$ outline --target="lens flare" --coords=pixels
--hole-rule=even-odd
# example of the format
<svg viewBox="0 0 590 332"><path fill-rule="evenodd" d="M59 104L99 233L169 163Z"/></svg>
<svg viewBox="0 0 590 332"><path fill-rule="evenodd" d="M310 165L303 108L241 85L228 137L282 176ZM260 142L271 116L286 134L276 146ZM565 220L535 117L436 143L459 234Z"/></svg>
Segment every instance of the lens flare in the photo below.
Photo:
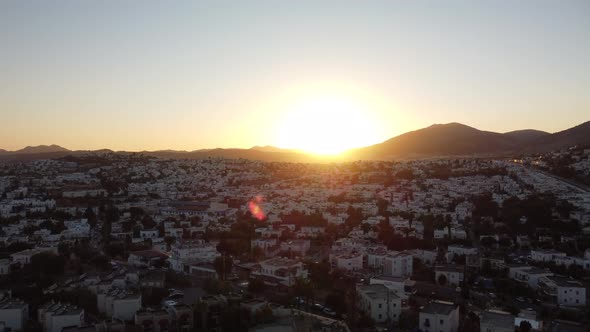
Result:
<svg viewBox="0 0 590 332"><path fill-rule="evenodd" d="M249 201L248 206L250 212L256 219L260 220L264 220L266 217L264 212L260 204L264 201L263 200L261 196L256 196L254 199Z"/></svg>

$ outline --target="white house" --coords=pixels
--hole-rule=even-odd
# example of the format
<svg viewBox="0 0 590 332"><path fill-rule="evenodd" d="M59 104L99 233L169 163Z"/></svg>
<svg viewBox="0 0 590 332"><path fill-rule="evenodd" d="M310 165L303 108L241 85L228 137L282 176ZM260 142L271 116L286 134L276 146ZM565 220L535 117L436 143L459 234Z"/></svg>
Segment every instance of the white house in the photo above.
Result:
<svg viewBox="0 0 590 332"><path fill-rule="evenodd" d="M531 250L531 258L533 261L542 262L550 262L554 261L556 257L565 257L566 253L554 250L547 250L540 249L536 250Z"/></svg>
<svg viewBox="0 0 590 332"><path fill-rule="evenodd" d="M257 239L252 239L251 242L251 248L255 248L256 247L261 249L265 251L273 247L277 246L278 241L277 238L261 238Z"/></svg>
<svg viewBox="0 0 590 332"><path fill-rule="evenodd" d="M383 273L386 275L398 277L407 277L412 275L413 271L413 256L406 252L398 252L392 251L385 257Z"/></svg>
<svg viewBox="0 0 590 332"><path fill-rule="evenodd" d="M81 327L84 323L84 310L73 305L49 302L38 308L38 320L46 332L61 332L64 327Z"/></svg>
<svg viewBox="0 0 590 332"><path fill-rule="evenodd" d="M455 256L462 256L474 255L478 253L478 252L477 248L463 246L461 245L449 245L447 249L446 258L447 262L451 262Z"/></svg>
<svg viewBox="0 0 590 332"><path fill-rule="evenodd" d="M555 298L558 304L562 306L586 307L586 287L578 281L563 277L549 276L540 278L539 283L540 288L542 289L544 293Z"/></svg>
<svg viewBox="0 0 590 332"><path fill-rule="evenodd" d="M0 275L6 275L10 274L11 269L10 268L10 260L8 259L0 259Z"/></svg>
<svg viewBox="0 0 590 332"><path fill-rule="evenodd" d="M528 321L531 325L532 330L539 331L543 329L543 321L535 311L531 309L526 309L528 310L521 310L519 314L515 317L514 323L515 327L519 327L522 321Z"/></svg>
<svg viewBox="0 0 590 332"><path fill-rule="evenodd" d="M437 266L435 269L435 279L437 283L441 283L444 279L444 285L459 286L462 284L464 277L464 272L462 268L455 266L448 265L450 266Z"/></svg>
<svg viewBox="0 0 590 332"><path fill-rule="evenodd" d="M419 329L425 332L457 332L459 324L459 310L458 306L450 302L436 301L432 301L421 309L419 315Z"/></svg>
<svg viewBox="0 0 590 332"><path fill-rule="evenodd" d="M281 247L281 252L288 252L292 253L296 255L304 256L310 248L310 240L300 239L295 239L297 240L292 240L281 242L280 248Z"/></svg>
<svg viewBox="0 0 590 332"><path fill-rule="evenodd" d="M435 263L438 253L436 250L413 249L413 250L406 251L411 254L415 259L419 259L423 264L432 266Z"/></svg>
<svg viewBox="0 0 590 332"><path fill-rule="evenodd" d="M31 262L31 258L35 255L45 252L55 252L53 248L35 248L33 249L28 249L18 252L11 254L10 257L12 264L17 264L23 265L30 264Z"/></svg>
<svg viewBox="0 0 590 332"><path fill-rule="evenodd" d="M218 257L222 255L217 251L216 246L203 240L196 240L182 243L175 243L172 247L170 261L172 269L176 271L181 271L188 272L191 265L195 263L211 263Z"/></svg>
<svg viewBox="0 0 590 332"><path fill-rule="evenodd" d="M29 317L28 304L18 299L13 299L9 297L4 299L0 301L0 322L3 322L5 328L9 328L16 331L23 329L25 323Z"/></svg>
<svg viewBox="0 0 590 332"><path fill-rule="evenodd" d="M359 251L352 248L342 248L340 249L334 250L330 253L329 258L332 268L337 268L342 270L351 271L359 270L363 268L363 253Z"/></svg>
<svg viewBox="0 0 590 332"><path fill-rule="evenodd" d="M514 280L522 282L526 284L530 287L534 289L539 288L539 281L541 277L551 276L552 274L551 272L546 270L534 267L523 265L517 266L509 266L509 277Z"/></svg>
<svg viewBox="0 0 590 332"><path fill-rule="evenodd" d="M260 262L256 269L252 271L251 276L255 278L259 278L270 284L277 285L281 285L289 287L293 285L297 278L307 278L307 270L305 270L302 262L285 258L276 257Z"/></svg>
<svg viewBox="0 0 590 332"><path fill-rule="evenodd" d="M367 264L368 267L382 271L385 264L385 259L388 253L387 247L383 246L377 246L373 247L367 248L365 252Z"/></svg>
<svg viewBox="0 0 590 332"><path fill-rule="evenodd" d="M415 286L416 282L410 279L402 277L396 277L381 275L370 278L370 284L380 284L384 285L390 289L395 291L402 299L402 307L407 306L407 301L410 295L416 292Z"/></svg>
<svg viewBox="0 0 590 332"><path fill-rule="evenodd" d="M155 250L144 250L140 251L131 252L128 257L128 264L137 267L147 267L152 266L159 261L163 261L169 257L167 255Z"/></svg>
<svg viewBox="0 0 590 332"><path fill-rule="evenodd" d="M312 238L314 238L324 233L325 231L325 227L307 226L303 226L297 233L297 237Z"/></svg>
<svg viewBox="0 0 590 332"><path fill-rule="evenodd" d="M509 313L501 311L493 310L486 310L481 313L480 320L480 332L514 332L514 323L515 317Z"/></svg>
<svg viewBox="0 0 590 332"><path fill-rule="evenodd" d="M136 312L140 310L142 306L142 299L141 294L138 294L119 289L114 288L104 292L102 291L97 293L97 307L100 312L105 314L108 316L126 321L133 320Z"/></svg>
<svg viewBox="0 0 590 332"><path fill-rule="evenodd" d="M396 292L381 284L372 284L368 285L357 285L357 292L359 296L359 308L363 311L377 323L392 322L398 322L401 313L402 305L401 299Z"/></svg>
<svg viewBox="0 0 590 332"><path fill-rule="evenodd" d="M140 230L139 235L141 239L151 239L158 238L159 236L159 231L156 229L146 229L144 230Z"/></svg>

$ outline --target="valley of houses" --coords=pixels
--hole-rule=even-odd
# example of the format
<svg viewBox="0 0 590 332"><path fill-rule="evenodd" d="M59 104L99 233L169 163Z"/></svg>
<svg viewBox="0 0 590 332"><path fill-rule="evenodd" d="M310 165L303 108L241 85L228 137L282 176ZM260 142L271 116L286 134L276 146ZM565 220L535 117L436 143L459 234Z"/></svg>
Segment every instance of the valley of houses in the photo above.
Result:
<svg viewBox="0 0 590 332"><path fill-rule="evenodd" d="M104 153L84 157L0 163L0 276L0 331L40 330L49 332L100 331L224 331L223 311L232 306L249 315L244 331L340 331L393 328L398 330L432 332L480 331L587 331L590 318L587 302L590 271L590 192L510 160L467 160L395 162L363 162L323 165L272 163L243 160L170 160ZM328 265L326 273L351 283L346 300L354 309L331 307L324 297L331 290L316 287L314 296L300 296L288 303L278 303L265 292L256 292L250 284L260 284L272 293L294 295L302 284L316 279L312 265ZM557 226L536 224L535 211L517 216L516 227L486 207L492 206L502 211L510 198L522 201L539 193L550 194L557 205L547 213ZM233 245L237 224L249 222L254 225L242 254L223 250L226 245ZM107 269L95 268L69 249L82 246L96 256L107 257ZM64 257L66 269L50 276L37 257ZM229 283L231 291L213 291L203 286L206 280L219 280ZM87 303L62 295L83 291L92 300ZM186 278L190 285L175 286L170 278ZM158 289L166 293L159 301L148 300ZM484 204L474 198L486 194ZM517 290L512 294L500 282ZM441 177L440 168L451 171ZM566 214L556 207L567 206Z"/></svg>

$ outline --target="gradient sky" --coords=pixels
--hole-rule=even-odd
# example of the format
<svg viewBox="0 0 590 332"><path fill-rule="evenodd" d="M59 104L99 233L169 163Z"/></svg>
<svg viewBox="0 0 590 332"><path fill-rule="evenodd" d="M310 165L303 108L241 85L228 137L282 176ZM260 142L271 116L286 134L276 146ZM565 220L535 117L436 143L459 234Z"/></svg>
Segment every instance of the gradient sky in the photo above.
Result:
<svg viewBox="0 0 590 332"><path fill-rule="evenodd" d="M553 132L590 120L590 1L283 1L43 1L0 1L0 148L15 150L27 145L58 144L71 149L110 148L120 150L192 149L277 144L277 133L284 129L285 110L313 95L336 95L354 99L377 124L371 130L376 143L401 133L437 123L460 122L482 129L502 132L529 127Z"/></svg>

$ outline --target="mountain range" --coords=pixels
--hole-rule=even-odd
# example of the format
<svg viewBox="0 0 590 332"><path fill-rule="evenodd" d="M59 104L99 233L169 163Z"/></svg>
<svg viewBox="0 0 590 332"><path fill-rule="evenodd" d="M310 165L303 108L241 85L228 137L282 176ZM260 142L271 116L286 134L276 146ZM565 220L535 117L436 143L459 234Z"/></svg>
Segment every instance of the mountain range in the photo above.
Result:
<svg viewBox="0 0 590 332"><path fill-rule="evenodd" d="M385 160L427 158L457 156L507 156L523 153L541 153L577 145L590 146L590 120L577 126L555 133L529 129L500 133L479 130L460 123L436 124L428 127L399 135L378 144L350 150L341 157L323 157L311 155L295 150L283 149L271 146L255 146L249 149L206 149L191 151L164 150L156 151L142 151L141 154L159 157L181 159L201 159L213 157L232 158L240 158L266 161L313 162L347 160ZM13 151L0 150L0 159L27 160L31 159L54 158L92 152L115 152L110 150L86 151L72 151L57 145L41 145ZM119 151L115 153L130 153L123 151Z"/></svg>

